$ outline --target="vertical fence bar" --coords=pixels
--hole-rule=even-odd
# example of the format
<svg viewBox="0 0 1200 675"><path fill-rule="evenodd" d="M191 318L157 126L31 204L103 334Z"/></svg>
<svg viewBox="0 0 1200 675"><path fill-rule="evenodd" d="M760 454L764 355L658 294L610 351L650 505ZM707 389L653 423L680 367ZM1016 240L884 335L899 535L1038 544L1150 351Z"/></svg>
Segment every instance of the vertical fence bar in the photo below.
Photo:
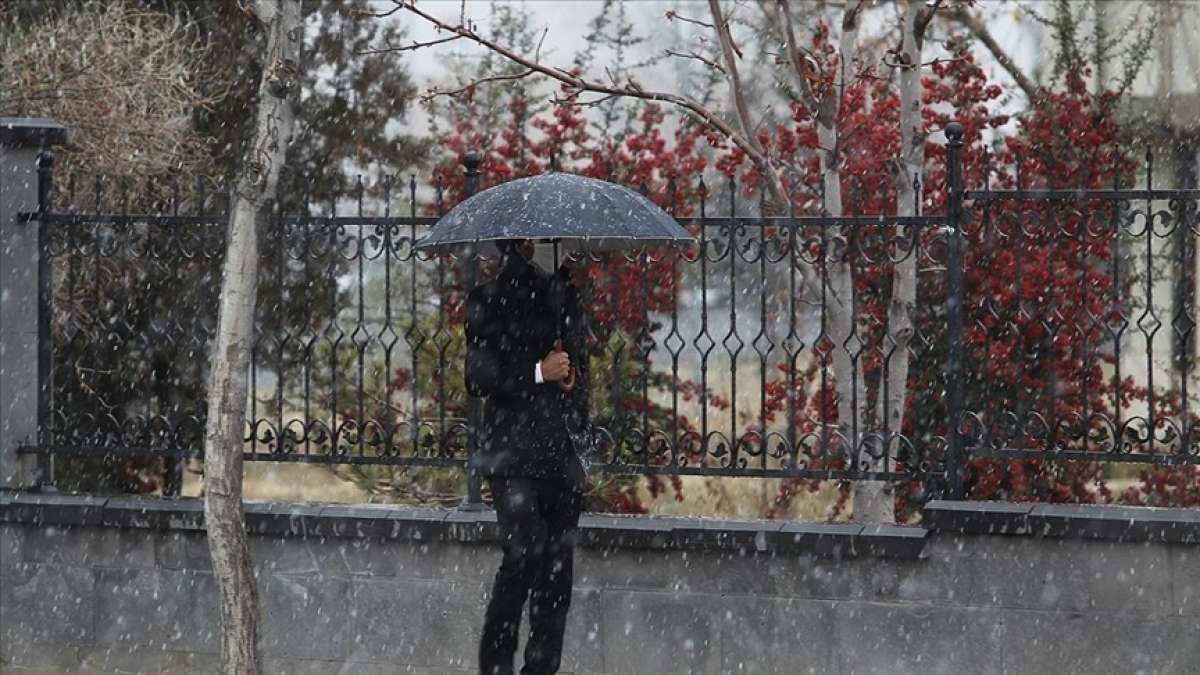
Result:
<svg viewBox="0 0 1200 675"><path fill-rule="evenodd" d="M410 438L413 458L418 455L420 444L420 389L419 362L420 350L424 342L424 337L419 333L417 296L418 292L418 265L419 259L414 244L417 240L416 219L416 174L410 174L409 188L410 240L409 262L410 270L409 325L404 334L410 351L411 363L411 411ZM441 191L440 182L435 180L435 188L437 192L437 202L440 208L441 200Z"/></svg>
<svg viewBox="0 0 1200 675"><path fill-rule="evenodd" d="M789 458L785 468L796 469L798 456L796 432L796 368L800 349L798 345L796 313L797 280L796 278L797 250L801 240L797 228L795 198L788 194L788 245L787 255L784 260L788 266L788 332L784 342L788 365L787 378L787 424L786 429Z"/></svg>
<svg viewBox="0 0 1200 675"><path fill-rule="evenodd" d="M366 359L371 340L369 331L366 327L365 304L365 249L367 238L363 232L366 225L360 221L356 224L357 234L357 311L357 324L351 340L355 343L358 361L357 376L357 403L358 413L357 426L358 454L364 456L366 449L366 436L368 431L365 390L366 384ZM363 207L364 187L362 176L358 175L356 179L357 199L356 215L361 219L364 214ZM355 335L359 336L356 340Z"/></svg>
<svg viewBox="0 0 1200 675"><path fill-rule="evenodd" d="M326 328L325 337L329 345L330 387L329 430L330 430L329 455L340 455L341 426L338 419L339 411L339 350L343 335L338 316L339 305L337 260L339 243L338 239L337 208L339 194L336 190L330 194L329 219L327 226L329 234L328 243L328 262L326 282L329 295L329 324Z"/></svg>
<svg viewBox="0 0 1200 675"><path fill-rule="evenodd" d="M679 343L679 250L671 250L671 331L664 340L665 346L672 335L676 338L675 347L667 346L667 351L671 353L671 466L679 466L679 449L680 445L679 434L679 352L682 348ZM673 171L667 181L667 191L671 193L671 218L679 220L679 197L676 191L676 178Z"/></svg>
<svg viewBox="0 0 1200 675"><path fill-rule="evenodd" d="M700 279L700 327L693 341L700 363L700 433L697 453L699 465L703 465L707 457L708 431L708 356L714 345L708 333L708 264L708 243L706 218L707 188L702 175L697 182L700 200L699 210L701 222L699 229L700 238L699 245Z"/></svg>
<svg viewBox="0 0 1200 675"><path fill-rule="evenodd" d="M1146 419L1148 426L1146 453L1154 454L1156 445L1156 419L1157 399L1155 385L1154 337L1161 325L1156 315L1154 307L1154 250L1153 243L1155 235L1154 227L1156 220L1153 200L1148 197L1145 201L1145 214L1146 224L1144 232L1146 238L1145 259L1145 308L1136 323L1144 338L1146 347L1147 412ZM1152 147L1146 147L1146 191L1153 191L1154 159Z"/></svg>
<svg viewBox="0 0 1200 675"><path fill-rule="evenodd" d="M670 281L672 291L670 321L670 331L664 341L672 360L671 396L672 406L672 429L669 449L671 466L678 466L679 462L680 435L679 412L679 361L680 349L678 341L671 343L678 346L672 348L669 343L672 336L679 340L678 321L678 307L679 285L678 261L680 254L676 248L669 252L671 259ZM679 209L675 175L672 171L668 178L669 212L672 217L678 219Z"/></svg>
<svg viewBox="0 0 1200 675"><path fill-rule="evenodd" d="M80 351L78 347L83 338L83 333L80 329L79 306L76 301L76 294L79 287L79 261L81 249L78 224L72 222L67 228L68 244L66 248L67 276L65 287L68 312L64 318L65 324L63 348L59 355L59 363L72 364ZM70 411L80 404L80 394L82 390L79 373L73 368L64 368L56 375L61 383L60 396L55 402L60 409L68 414L58 415L63 427L77 426ZM66 211L73 213L77 212L76 187L76 177L72 172L68 180ZM51 432L56 443L60 442L65 429L56 426Z"/></svg>
<svg viewBox="0 0 1200 675"><path fill-rule="evenodd" d="M311 329L313 333L309 338L303 341L304 376L303 385L303 416L304 438L304 455L312 454L312 440L316 426L313 421L311 408L312 378L315 367L313 353L317 339L316 326L312 324ZM310 259L316 259L312 254L313 222L305 220L303 224L303 242L302 255L304 276L308 277ZM311 175L305 175L301 209L301 216L306 219L312 215L310 198L313 190ZM304 284L302 291L305 304L313 302L311 284Z"/></svg>
<svg viewBox="0 0 1200 675"><path fill-rule="evenodd" d="M760 467L765 470L767 466L767 435L765 411L767 407L767 386L768 358L774 346L767 329L767 316L768 312L767 293L768 284L767 279L767 228L764 223L759 235L759 330L752 343L759 356L759 376L760 380L759 403L759 443ZM765 187L760 186L759 213L761 217L765 215ZM761 349L758 343L761 338L766 338L767 346L765 350Z"/></svg>
<svg viewBox="0 0 1200 675"><path fill-rule="evenodd" d="M949 227L947 253L947 292L946 296L948 325L947 375L948 445L945 466L950 499L964 499L964 476L965 462L962 438L959 427L963 403L963 315L964 291L962 263L962 211L963 191L961 171L963 128L958 122L952 122L947 125L946 165L948 188L947 226Z"/></svg>
<svg viewBox="0 0 1200 675"><path fill-rule="evenodd" d="M439 254L436 258L437 274L435 284L436 297L438 297L436 323L430 341L437 355L436 365L431 371L437 390L436 398L437 406L437 431L435 452L440 456L445 456L447 443L446 394L446 351L448 343L445 337L447 328L446 263L447 256ZM439 218L446 214L444 187L439 183L436 198L436 213Z"/></svg>
<svg viewBox="0 0 1200 675"><path fill-rule="evenodd" d="M461 507L467 509L478 509L482 507L481 486L481 479L477 472L472 469L470 460L478 449L478 437L477 432L481 419L480 399L467 393L467 449L468 459L467 482L467 496ZM477 151L470 151L464 157L465 178L464 191L467 198L475 194L479 187L481 156ZM462 260L464 284L464 293L468 293L476 286L478 274L478 259L477 252L472 248Z"/></svg>
<svg viewBox="0 0 1200 675"><path fill-rule="evenodd" d="M384 369L383 374L385 397L384 410L391 408L392 398L390 380L393 376L392 359L393 349L397 341L397 336L392 330L393 321L392 306L392 262L394 251L393 232L397 231L392 223L383 224L384 294L384 322L377 337L384 349ZM390 419L379 432L383 435L380 453L391 458L395 449L393 444L395 419ZM383 202L385 219L391 219L391 205L394 176L386 175L384 182L384 191Z"/></svg>
<svg viewBox="0 0 1200 675"><path fill-rule="evenodd" d="M1195 237L1192 233L1197 213L1197 204L1186 198L1180 198L1178 202L1175 226L1179 256L1180 278L1175 284L1174 313L1172 322L1176 328L1175 361L1178 365L1182 403L1178 412L1179 425L1184 429L1177 454L1184 456L1189 452L1194 429L1189 416L1190 398L1189 385L1194 367L1193 361L1195 333L1195 273L1197 252ZM1176 188L1195 191L1198 183L1197 147L1194 141L1182 141L1177 148L1178 177Z"/></svg>
<svg viewBox="0 0 1200 675"><path fill-rule="evenodd" d="M38 231L37 236L38 258L38 327L37 378L38 386L36 415L38 428L37 437L39 444L53 445L51 422L53 394L51 310L52 294L52 275L48 229L43 217L50 212L50 200L54 159L49 150L43 145L37 157L37 187ZM37 475L34 485L37 489L52 488L54 484L54 464L52 455L47 451L37 455Z"/></svg>
<svg viewBox="0 0 1200 675"><path fill-rule="evenodd" d="M290 336L291 326L286 326L280 316L278 329L280 334L276 336L276 362L275 367L276 385L275 389L276 451L282 453L293 449L288 440L290 431L286 428L284 417L284 404L286 377L285 356ZM276 237L275 280L275 291L282 309L285 296L284 288L284 273L288 248L287 229L284 218L287 212L282 200L277 200L277 220L273 228ZM280 315L283 310L277 310L275 314Z"/></svg>
<svg viewBox="0 0 1200 675"><path fill-rule="evenodd" d="M180 496L183 482L183 467L187 460L187 454L181 454L174 456L170 455L164 456L164 474L162 486L162 496ZM168 402L170 395L170 383L159 377L156 383L159 413L165 415L170 407ZM179 216L180 200L178 180L177 175L172 175L170 189L171 193L165 209L174 217ZM167 231L167 238L169 242L174 242L175 232ZM180 328L178 338L181 342L185 339L182 334L182 324L178 324ZM171 244L167 244L164 250L163 258L167 257ZM169 448L174 443L171 439L167 439L164 444ZM179 449L183 450L183 444L176 444ZM68 260L73 262L73 256L69 256ZM174 372L168 369L167 373ZM173 421L172 426L177 423ZM164 330L173 330L169 328Z"/></svg>
<svg viewBox="0 0 1200 675"><path fill-rule="evenodd" d="M649 315L650 293L650 282L648 278L649 258L647 246L643 245L638 256L639 274L641 281L641 301L640 324L634 339L635 352L639 360L639 386L641 393L641 432L640 463L649 465L651 446L650 439L651 433L649 422L649 383L650 357L653 349ZM649 199L649 187L643 180L639 188L640 195Z"/></svg>
<svg viewBox="0 0 1200 675"><path fill-rule="evenodd" d="M736 220L737 208L737 186L734 178L731 174L728 179L729 201L729 239L727 251L729 258L729 327L721 343L729 359L730 368L729 429L728 439L730 446L728 464L729 468L738 468L738 453L741 445L738 430L738 379L737 370L742 341L738 333L737 260L737 233L739 226ZM730 343L736 345L731 350Z"/></svg>

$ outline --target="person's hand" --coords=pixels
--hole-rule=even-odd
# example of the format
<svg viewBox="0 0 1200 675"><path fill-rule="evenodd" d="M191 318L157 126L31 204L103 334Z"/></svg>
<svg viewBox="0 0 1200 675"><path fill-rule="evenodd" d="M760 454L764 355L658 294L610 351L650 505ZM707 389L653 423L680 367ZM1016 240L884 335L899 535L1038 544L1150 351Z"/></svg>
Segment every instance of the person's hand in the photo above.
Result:
<svg viewBox="0 0 1200 675"><path fill-rule="evenodd" d="M544 382L561 382L567 379L571 374L570 362L567 352L563 351L560 344L556 342L556 348L546 355L546 356L541 362L541 369L542 377Z"/></svg>
<svg viewBox="0 0 1200 675"><path fill-rule="evenodd" d="M574 388L576 380L575 375L575 368L570 368L568 374L568 376L564 379L558 382L559 387L565 392L571 392Z"/></svg>
<svg viewBox="0 0 1200 675"><path fill-rule="evenodd" d="M559 387L565 392L569 392L573 390L576 381L574 368L569 368L567 376L558 382ZM562 338L556 338L554 345L554 351L559 352L566 353L563 347Z"/></svg>

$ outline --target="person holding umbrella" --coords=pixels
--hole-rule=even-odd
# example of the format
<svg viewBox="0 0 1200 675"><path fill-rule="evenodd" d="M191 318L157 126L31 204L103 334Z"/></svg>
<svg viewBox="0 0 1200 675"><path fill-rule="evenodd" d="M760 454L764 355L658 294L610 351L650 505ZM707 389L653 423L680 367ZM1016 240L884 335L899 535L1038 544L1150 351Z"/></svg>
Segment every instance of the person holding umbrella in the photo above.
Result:
<svg viewBox="0 0 1200 675"><path fill-rule="evenodd" d="M579 455L592 453L588 420L588 379L585 331L578 294L558 265L559 246L565 244L582 254L640 247L687 244L694 240L680 224L643 195L613 183L565 173L553 172L507 182L471 196L442 217L415 246L430 253L500 253L501 270L495 279L471 290L467 299L465 380L469 395L485 399L481 419L471 422L479 447L467 460L470 473L489 479L504 553L485 614L479 654L482 675L511 675L525 601L530 605L530 634L521 675L550 675L559 668L573 581L573 552L587 479ZM468 180L478 176L479 156L471 152L466 158ZM541 262L535 242L551 242L552 261Z"/></svg>
<svg viewBox="0 0 1200 675"><path fill-rule="evenodd" d="M586 412L586 358L578 300L573 286L547 273L532 261L535 248L529 240L504 240L496 244L502 254L502 266L497 278L472 290L467 300L466 327L467 350L465 376L468 393L487 398L480 427L480 450L471 457L470 469L489 479L504 553L485 615L479 654L481 672L491 675L512 673L523 607L529 601L530 631L522 673L557 673L573 582L573 554L586 477L567 432L568 418ZM560 303L554 300L559 282L567 286Z"/></svg>

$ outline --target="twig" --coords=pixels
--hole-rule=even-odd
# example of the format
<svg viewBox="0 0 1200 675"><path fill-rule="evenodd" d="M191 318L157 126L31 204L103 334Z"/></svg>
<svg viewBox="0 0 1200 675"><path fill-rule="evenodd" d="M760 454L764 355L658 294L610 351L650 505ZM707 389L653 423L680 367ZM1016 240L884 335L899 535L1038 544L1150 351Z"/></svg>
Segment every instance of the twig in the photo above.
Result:
<svg viewBox="0 0 1200 675"><path fill-rule="evenodd" d="M378 12L372 10L352 9L350 13L365 16L370 16L376 18L386 18L402 11L402 7L397 6L389 10Z"/></svg>
<svg viewBox="0 0 1200 675"><path fill-rule="evenodd" d="M426 103L439 96L446 96L452 98L459 96L469 91L473 91L479 85L492 82L514 81L527 77L535 72L531 69L527 69L519 73L507 75L500 75L487 77L473 81L458 89L450 90L431 89L424 95L420 97L421 102Z"/></svg>
<svg viewBox="0 0 1200 675"><path fill-rule="evenodd" d="M726 75L726 71L720 64L694 52L684 53L669 49L665 49L664 52L667 55L681 58L697 60L714 69Z"/></svg>
<svg viewBox="0 0 1200 675"><path fill-rule="evenodd" d="M594 100L588 101L582 101L574 97L567 97L565 98L556 96L550 100L554 105L577 105L581 107L595 107L604 103L617 97L617 94L609 94Z"/></svg>
<svg viewBox="0 0 1200 675"><path fill-rule="evenodd" d="M448 37L425 42L418 42L414 41L411 45L395 46L391 46L373 49L369 49L356 52L356 55L366 55L412 51L461 39L461 35L455 35Z"/></svg>
<svg viewBox="0 0 1200 675"><path fill-rule="evenodd" d="M704 27L712 30L714 26L703 21L683 16L672 10L668 10L665 14L668 20L673 20L677 19L684 22Z"/></svg>
<svg viewBox="0 0 1200 675"><path fill-rule="evenodd" d="M966 56L958 56L960 57L944 58L938 57L929 62L925 62L920 65L923 67L930 67L941 64L946 64L970 61L972 57Z"/></svg>
<svg viewBox="0 0 1200 675"><path fill-rule="evenodd" d="M548 33L548 26L543 29L543 33L539 39L537 46L535 50L534 58L535 62L540 60L540 53L544 40Z"/></svg>
<svg viewBox="0 0 1200 675"><path fill-rule="evenodd" d="M911 68L915 66L909 64L903 63L901 58L897 58L901 53L895 49L889 49L885 54L882 60L883 65L897 69ZM964 62L969 60L970 56L957 56L959 57L943 58L939 57L927 62L917 64L921 68L926 68L941 64ZM885 80L887 78L875 78Z"/></svg>

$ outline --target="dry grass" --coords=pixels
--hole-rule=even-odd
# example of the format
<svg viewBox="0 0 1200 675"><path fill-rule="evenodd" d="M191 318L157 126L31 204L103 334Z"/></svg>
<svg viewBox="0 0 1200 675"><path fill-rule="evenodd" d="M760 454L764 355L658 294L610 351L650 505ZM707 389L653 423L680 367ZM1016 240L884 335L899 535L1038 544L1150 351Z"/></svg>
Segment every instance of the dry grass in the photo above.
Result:
<svg viewBox="0 0 1200 675"><path fill-rule="evenodd" d="M653 515L713 517L739 519L753 519L762 518L776 495L780 484L780 479L738 478L715 478L687 476L681 478L683 486L681 500L676 500L674 490L651 501L644 479L639 483L639 493ZM821 483L817 493L803 492L794 496L788 506L776 513L776 518L801 521L827 521L837 497L836 483L827 481ZM838 520L846 518L844 513Z"/></svg>
<svg viewBox="0 0 1200 675"><path fill-rule="evenodd" d="M682 499L677 501L673 490L655 499L651 499L645 479L639 481L638 491L651 513L657 515L753 519L761 517L778 490L779 481L774 479L714 478L686 476L681 479L683 483ZM245 499L281 502L357 503L376 501L356 483L338 477L327 467L312 464L255 462L247 464L244 488ZM796 496L788 507L777 514L779 518L806 521L827 521L830 509L836 498L835 484L827 482L815 493L803 493ZM195 470L185 471L183 490L184 496L199 496L203 480Z"/></svg>
<svg viewBox="0 0 1200 675"><path fill-rule="evenodd" d="M354 483L337 477L327 467L309 464L252 462L246 465L244 495L245 499L284 502L367 503L368 495ZM201 477L193 471L186 471L182 492L186 496L196 496L200 494L202 483Z"/></svg>

